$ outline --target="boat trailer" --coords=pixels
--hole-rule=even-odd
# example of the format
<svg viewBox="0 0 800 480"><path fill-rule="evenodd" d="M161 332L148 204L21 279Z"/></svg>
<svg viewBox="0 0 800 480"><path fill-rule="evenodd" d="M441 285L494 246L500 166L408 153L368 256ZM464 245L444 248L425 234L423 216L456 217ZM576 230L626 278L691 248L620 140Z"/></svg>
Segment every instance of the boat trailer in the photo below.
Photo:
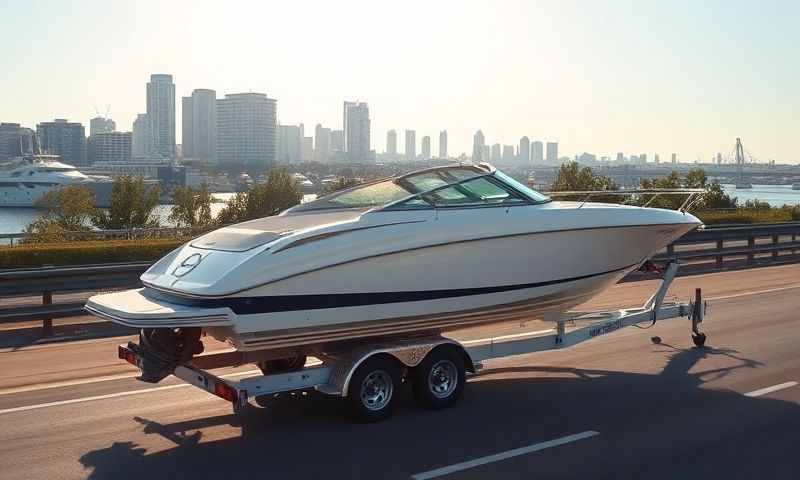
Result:
<svg viewBox="0 0 800 480"><path fill-rule="evenodd" d="M197 355L189 362L175 368L173 375L193 385L232 403L234 412L239 413L248 406L250 400L291 392L315 391L348 398L358 419L365 421L378 421L390 415L395 392L406 382L411 382L416 400L425 407L436 409L448 407L457 401L466 382L466 374L478 374L486 360L567 348L630 326L654 325L657 321L678 318L689 318L693 343L699 347L705 345L706 335L699 330L707 307L700 289L696 289L694 299L686 303L664 302L665 296L678 270L678 262L671 262L666 268L660 286L642 307L584 314L567 314L556 320L554 329L460 342L442 335L384 340L368 340L344 350L328 352L317 356L321 361L302 365L293 370L250 376L236 380L215 375L206 370L255 362L259 352L248 352L249 356L242 356L241 352L222 352ZM134 343L119 346L118 356L141 369L142 360ZM652 343L660 343L662 339L653 335Z"/></svg>

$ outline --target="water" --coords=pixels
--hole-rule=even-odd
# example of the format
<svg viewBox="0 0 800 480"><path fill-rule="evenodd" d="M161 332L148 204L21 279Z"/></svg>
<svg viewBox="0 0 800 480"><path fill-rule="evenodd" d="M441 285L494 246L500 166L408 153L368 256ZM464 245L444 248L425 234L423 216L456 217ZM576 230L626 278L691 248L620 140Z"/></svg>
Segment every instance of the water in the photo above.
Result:
<svg viewBox="0 0 800 480"><path fill-rule="evenodd" d="M748 200L759 199L757 200L768 202L771 206L778 207L785 205L800 205L800 190L792 190L791 185L753 185L753 189L736 189L734 184L722 184L723 189L731 198L736 197L741 206Z"/></svg>
<svg viewBox="0 0 800 480"><path fill-rule="evenodd" d="M24 227L33 221L40 215L39 211L33 208L10 208L2 207L0 210L0 234L5 233L19 233L23 231ZM211 210L212 216L216 216L224 207L226 202L233 197L236 193L215 193L211 195L220 202L211 204ZM161 225L166 227L173 226L168 220L172 205L159 205L154 212L158 217ZM315 199L316 195L303 195L302 204Z"/></svg>

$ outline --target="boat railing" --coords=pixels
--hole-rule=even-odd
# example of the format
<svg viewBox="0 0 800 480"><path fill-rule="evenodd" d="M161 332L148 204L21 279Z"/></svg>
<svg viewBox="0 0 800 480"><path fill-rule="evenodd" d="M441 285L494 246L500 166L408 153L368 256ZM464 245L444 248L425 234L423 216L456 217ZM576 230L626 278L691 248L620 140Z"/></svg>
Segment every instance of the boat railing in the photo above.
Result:
<svg viewBox="0 0 800 480"><path fill-rule="evenodd" d="M650 196L642 206L646 207L650 205L660 196L675 196L686 195L687 197L678 209L678 211L685 212L689 210L702 196L705 190L696 188L682 188L678 189L646 189L612 190L580 191L559 191L541 192L549 197L570 196L580 197L581 204L579 208L583 207L592 197L603 196L628 196L633 198L635 196Z"/></svg>

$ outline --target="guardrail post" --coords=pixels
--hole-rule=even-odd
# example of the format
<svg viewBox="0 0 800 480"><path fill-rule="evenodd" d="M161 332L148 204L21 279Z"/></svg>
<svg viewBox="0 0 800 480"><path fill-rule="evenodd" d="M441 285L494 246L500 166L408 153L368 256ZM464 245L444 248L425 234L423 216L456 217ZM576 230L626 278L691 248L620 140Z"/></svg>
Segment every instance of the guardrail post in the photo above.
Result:
<svg viewBox="0 0 800 480"><path fill-rule="evenodd" d="M793 244L796 240L796 234L792 234L791 239L791 240ZM794 249L796 248L792 248L791 250L791 254L794 255L796 250Z"/></svg>
<svg viewBox="0 0 800 480"><path fill-rule="evenodd" d="M723 265L723 255L718 255L715 257L716 261L716 268L717 268L721 269ZM724 241L719 239L716 243L716 247L719 252L723 249Z"/></svg>
<svg viewBox="0 0 800 480"><path fill-rule="evenodd" d="M779 242L779 236L777 235L773 235L772 237L772 241L773 245L777 245ZM777 260L779 252L778 250L774 250L772 253L772 258Z"/></svg>
<svg viewBox="0 0 800 480"><path fill-rule="evenodd" d="M751 250L755 248L755 237L749 235L747 239L748 243L748 249ZM750 264L754 262L754 254L752 253L748 253L747 258L747 263Z"/></svg>
<svg viewBox="0 0 800 480"><path fill-rule="evenodd" d="M46 315L43 319L43 336L49 336L52 332L52 318ZM42 293L42 305L47 306L52 304L52 292L47 291Z"/></svg>
<svg viewBox="0 0 800 480"><path fill-rule="evenodd" d="M667 254L669 257L673 257L674 255L674 244L669 244L667 247Z"/></svg>

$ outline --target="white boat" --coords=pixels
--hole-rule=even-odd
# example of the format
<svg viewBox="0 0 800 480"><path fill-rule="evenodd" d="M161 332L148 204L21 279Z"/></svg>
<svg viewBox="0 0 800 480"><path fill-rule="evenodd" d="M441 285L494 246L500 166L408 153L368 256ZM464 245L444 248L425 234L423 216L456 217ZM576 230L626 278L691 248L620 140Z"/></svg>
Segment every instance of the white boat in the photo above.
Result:
<svg viewBox="0 0 800 480"><path fill-rule="evenodd" d="M557 319L558 314L582 303L642 265L652 255L701 223L694 215L678 211L607 204L553 201L487 165L438 167L351 188L290 209L279 215L222 228L197 238L159 260L141 278L144 288L90 297L86 307L89 312L121 324L143 329L143 337L164 335L155 344L195 345L201 330L244 351L271 349L289 352L313 353L313 346L360 338L415 333L439 333L459 327L527 318ZM191 359L192 351L172 352L173 358ZM181 332L185 334L195 340L180 340Z"/></svg>
<svg viewBox="0 0 800 480"><path fill-rule="evenodd" d="M78 171L76 167L63 163L58 155L45 155L37 154L18 157L0 162L0 207L33 207L40 198L47 192L60 187L75 185L87 186L95 195L95 204L99 207L107 207L113 183L112 178L104 176L86 175Z"/></svg>

